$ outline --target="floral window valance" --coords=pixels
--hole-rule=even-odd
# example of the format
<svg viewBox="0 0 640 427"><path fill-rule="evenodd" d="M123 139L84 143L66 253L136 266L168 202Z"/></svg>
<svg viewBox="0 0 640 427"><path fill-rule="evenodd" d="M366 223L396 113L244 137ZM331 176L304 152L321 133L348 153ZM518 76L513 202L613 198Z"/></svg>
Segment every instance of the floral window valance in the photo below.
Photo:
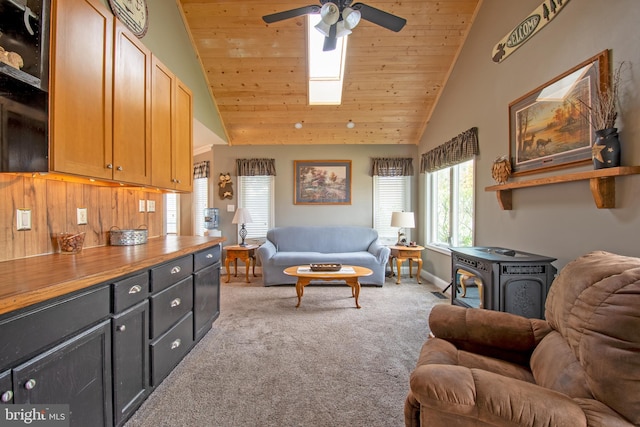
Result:
<svg viewBox="0 0 640 427"><path fill-rule="evenodd" d="M425 173L432 172L457 164L464 162L472 158L479 153L477 127L473 127L447 142L421 155L420 173Z"/></svg>
<svg viewBox="0 0 640 427"><path fill-rule="evenodd" d="M236 159L237 173L238 176L253 176L276 175L275 159L258 158L252 159Z"/></svg>
<svg viewBox="0 0 640 427"><path fill-rule="evenodd" d="M372 158L372 165L371 176L377 176L389 177L398 176L413 176L414 172L413 165L413 158Z"/></svg>
<svg viewBox="0 0 640 427"><path fill-rule="evenodd" d="M193 179L206 178L210 177L209 176L210 169L209 165L210 161L203 161L195 163L194 164L193 175Z"/></svg>

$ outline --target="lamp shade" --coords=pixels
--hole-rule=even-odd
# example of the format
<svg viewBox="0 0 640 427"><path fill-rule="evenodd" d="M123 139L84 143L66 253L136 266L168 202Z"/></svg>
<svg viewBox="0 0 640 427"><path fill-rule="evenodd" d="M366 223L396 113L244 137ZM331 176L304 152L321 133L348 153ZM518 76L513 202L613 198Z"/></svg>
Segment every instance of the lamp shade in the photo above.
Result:
<svg viewBox="0 0 640 427"><path fill-rule="evenodd" d="M340 17L340 12L338 7L335 3L331 2L326 2L321 8L320 13L322 22L329 25L329 26L337 23Z"/></svg>
<svg viewBox="0 0 640 427"><path fill-rule="evenodd" d="M243 224L252 223L253 221L251 217L250 212L245 208L238 208L236 211L234 216L232 220L232 224Z"/></svg>
<svg viewBox="0 0 640 427"><path fill-rule="evenodd" d="M349 7L345 7L342 13L344 23L344 27L349 30L351 30L357 26L360 21L361 17L361 13L359 10L355 10Z"/></svg>
<svg viewBox="0 0 640 427"><path fill-rule="evenodd" d="M413 212L392 212L391 223L390 225L393 227L410 228L415 228L415 221Z"/></svg>

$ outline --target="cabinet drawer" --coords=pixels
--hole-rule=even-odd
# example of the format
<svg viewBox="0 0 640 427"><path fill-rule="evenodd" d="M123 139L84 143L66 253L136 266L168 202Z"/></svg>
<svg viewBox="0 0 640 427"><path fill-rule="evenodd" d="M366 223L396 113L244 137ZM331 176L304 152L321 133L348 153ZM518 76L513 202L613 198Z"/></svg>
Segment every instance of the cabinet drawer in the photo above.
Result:
<svg viewBox="0 0 640 427"><path fill-rule="evenodd" d="M0 346L0 369L6 368L17 361L24 359L76 332L110 315L110 286L105 285L100 287L52 302L47 303L6 318L0 321L0 334L2 342L11 344Z"/></svg>
<svg viewBox="0 0 640 427"><path fill-rule="evenodd" d="M193 317L191 311L166 333L151 343L151 357L152 385L156 386L163 380L187 353L190 349L193 342Z"/></svg>
<svg viewBox="0 0 640 427"><path fill-rule="evenodd" d="M145 272L113 283L113 310L115 314L125 309L134 305L148 297L149 293L149 276L147 270Z"/></svg>
<svg viewBox="0 0 640 427"><path fill-rule="evenodd" d="M158 292L168 287L189 276L193 270L193 259L192 254L184 257L173 260L168 263L155 267L151 269L151 292Z"/></svg>
<svg viewBox="0 0 640 427"><path fill-rule="evenodd" d="M194 271L197 271L207 266L212 265L220 260L221 256L221 245L219 244L206 250L198 252L194 255Z"/></svg>
<svg viewBox="0 0 640 427"><path fill-rule="evenodd" d="M13 403L13 391L11 371L9 370L0 373L0 404L9 404Z"/></svg>
<svg viewBox="0 0 640 427"><path fill-rule="evenodd" d="M182 281L174 285L151 297L151 339L155 338L167 330L173 324L193 308L193 278L190 276Z"/></svg>

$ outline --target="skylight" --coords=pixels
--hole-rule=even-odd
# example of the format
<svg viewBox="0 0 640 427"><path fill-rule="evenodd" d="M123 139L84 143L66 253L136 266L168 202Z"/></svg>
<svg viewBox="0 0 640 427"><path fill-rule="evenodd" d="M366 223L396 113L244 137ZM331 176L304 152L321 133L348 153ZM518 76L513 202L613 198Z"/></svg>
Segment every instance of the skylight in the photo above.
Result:
<svg viewBox="0 0 640 427"><path fill-rule="evenodd" d="M309 79L309 89L308 93L309 105L341 105L345 57L346 55L347 39L346 35L337 39L337 45L335 50L323 52L324 36L313 27L320 21L320 14L310 14L308 15L307 30L308 34L307 41Z"/></svg>

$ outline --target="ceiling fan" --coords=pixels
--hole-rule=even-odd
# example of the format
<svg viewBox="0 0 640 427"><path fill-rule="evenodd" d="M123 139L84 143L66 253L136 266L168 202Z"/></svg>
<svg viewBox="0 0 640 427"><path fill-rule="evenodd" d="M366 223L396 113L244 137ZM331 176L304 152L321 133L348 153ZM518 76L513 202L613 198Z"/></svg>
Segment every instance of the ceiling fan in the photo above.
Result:
<svg viewBox="0 0 640 427"><path fill-rule="evenodd" d="M362 3L351 4L353 0L320 0L321 5L311 5L263 16L262 19L268 24L308 14L321 14L321 21L315 28L325 35L325 41L323 47L324 51L334 50L336 46L336 38L350 34L352 29L359 23L361 18L398 33L406 23L405 19Z"/></svg>

